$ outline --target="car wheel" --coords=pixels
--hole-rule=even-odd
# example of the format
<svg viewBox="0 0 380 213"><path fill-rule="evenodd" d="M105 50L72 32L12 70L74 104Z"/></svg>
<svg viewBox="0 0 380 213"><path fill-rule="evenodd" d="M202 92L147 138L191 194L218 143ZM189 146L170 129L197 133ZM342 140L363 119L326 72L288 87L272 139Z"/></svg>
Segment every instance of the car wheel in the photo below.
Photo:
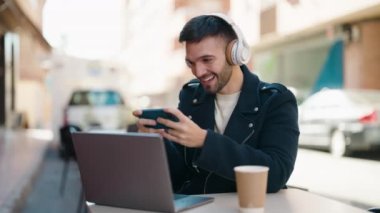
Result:
<svg viewBox="0 0 380 213"><path fill-rule="evenodd" d="M331 137L330 146L330 153L335 157L341 157L345 155L347 151L347 148L345 136L342 131L338 130L334 130L332 133Z"/></svg>

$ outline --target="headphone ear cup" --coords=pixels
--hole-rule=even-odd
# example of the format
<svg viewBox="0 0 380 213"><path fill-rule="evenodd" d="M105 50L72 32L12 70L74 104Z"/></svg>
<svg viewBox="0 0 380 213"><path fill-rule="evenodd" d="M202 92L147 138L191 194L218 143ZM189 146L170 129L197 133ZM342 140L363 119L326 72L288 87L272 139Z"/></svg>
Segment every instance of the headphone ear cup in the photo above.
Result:
<svg viewBox="0 0 380 213"><path fill-rule="evenodd" d="M227 46L226 51L226 57L228 64L232 65L236 65L236 57L235 59L237 44L237 40L235 40L231 41Z"/></svg>
<svg viewBox="0 0 380 213"><path fill-rule="evenodd" d="M237 42L237 44L235 58L235 62L240 65L248 63L250 56L250 50L249 46L244 43L244 41L239 42L241 43Z"/></svg>
<svg viewBox="0 0 380 213"><path fill-rule="evenodd" d="M231 65L241 65L245 64L249 62L250 54L250 48L249 46L244 39L241 31L239 27L236 25L234 23L229 17L221 13L211 13L210 16L214 16L218 17L223 20L228 24L231 25L232 29L235 33L237 37L238 38L234 40L229 43L226 48L226 56L227 62Z"/></svg>

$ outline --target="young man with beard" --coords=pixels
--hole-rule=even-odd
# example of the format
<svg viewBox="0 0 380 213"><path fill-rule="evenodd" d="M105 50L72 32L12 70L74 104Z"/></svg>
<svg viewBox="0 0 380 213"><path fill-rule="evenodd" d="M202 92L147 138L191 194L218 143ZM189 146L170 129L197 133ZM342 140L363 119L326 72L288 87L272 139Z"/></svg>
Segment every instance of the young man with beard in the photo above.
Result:
<svg viewBox="0 0 380 213"><path fill-rule="evenodd" d="M176 193L193 194L232 192L236 191L235 177L233 167L240 165L263 165L269 167L267 192L276 192L284 187L293 170L296 157L299 132L297 121L297 107L295 98L291 92L281 85L264 83L243 64L248 62L250 49L242 37L240 30L228 17L221 14L200 15L187 22L180 34L179 41L185 43L186 51L186 62L196 79L192 80L183 86L179 96L180 101L178 108L166 108L165 111L177 117L178 122L160 118L156 120L139 119L137 125L140 132L152 132L161 134L164 138L170 167L173 188ZM146 125L155 125L159 123L169 126L169 130L147 128ZM138 117L142 114L141 110L137 110L133 114Z"/></svg>

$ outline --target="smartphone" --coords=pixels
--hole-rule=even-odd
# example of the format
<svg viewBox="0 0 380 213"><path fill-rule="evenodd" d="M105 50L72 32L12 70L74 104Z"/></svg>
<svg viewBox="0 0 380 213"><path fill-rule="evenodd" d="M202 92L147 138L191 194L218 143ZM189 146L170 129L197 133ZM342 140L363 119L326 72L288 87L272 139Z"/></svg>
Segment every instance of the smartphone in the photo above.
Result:
<svg viewBox="0 0 380 213"><path fill-rule="evenodd" d="M142 115L141 113L140 118L155 120L159 117L177 122L179 121L178 118L171 114L166 112L162 109L145 109L143 110L142 111ZM168 129L168 127L162 124L157 123L157 125L152 126L150 125L145 126L149 128L160 129Z"/></svg>

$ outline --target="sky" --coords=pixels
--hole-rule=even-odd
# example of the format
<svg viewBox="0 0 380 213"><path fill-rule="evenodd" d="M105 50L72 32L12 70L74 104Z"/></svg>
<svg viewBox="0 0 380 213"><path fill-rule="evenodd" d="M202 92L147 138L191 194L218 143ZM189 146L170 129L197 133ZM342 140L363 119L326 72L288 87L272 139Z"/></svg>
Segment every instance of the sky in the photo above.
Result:
<svg viewBox="0 0 380 213"><path fill-rule="evenodd" d="M121 11L123 0L47 0L45 6L43 14L43 32L45 37L52 46L59 48L63 48L67 53L81 58L96 59L109 58L115 55L119 52L121 47L122 25L123 20Z"/></svg>

